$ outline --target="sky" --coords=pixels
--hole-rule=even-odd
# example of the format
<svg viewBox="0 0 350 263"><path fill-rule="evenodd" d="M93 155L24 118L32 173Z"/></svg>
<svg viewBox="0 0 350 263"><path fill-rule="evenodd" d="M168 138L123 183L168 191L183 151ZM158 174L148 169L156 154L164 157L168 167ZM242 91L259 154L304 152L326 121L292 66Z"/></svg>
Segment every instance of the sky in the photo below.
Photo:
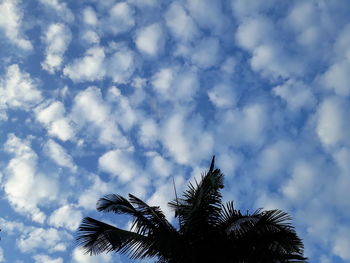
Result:
<svg viewBox="0 0 350 263"><path fill-rule="evenodd" d="M350 2L346 0L264 0L166 0L0 0L0 229L0 262L27 263L130 263L126 257L113 254L89 257L75 247L74 234L82 218L88 215L127 229L131 218L95 212L96 200L107 194L114 193L126 196L129 192L154 205L160 205L168 218L174 222L172 211L166 206L174 197L172 177L179 193L208 167L212 156L216 155L216 164L226 174L223 201L233 200L237 209L253 211L258 208L281 209L290 213L299 236L304 240L305 252L311 263L344 263L350 261L350 40Z"/></svg>

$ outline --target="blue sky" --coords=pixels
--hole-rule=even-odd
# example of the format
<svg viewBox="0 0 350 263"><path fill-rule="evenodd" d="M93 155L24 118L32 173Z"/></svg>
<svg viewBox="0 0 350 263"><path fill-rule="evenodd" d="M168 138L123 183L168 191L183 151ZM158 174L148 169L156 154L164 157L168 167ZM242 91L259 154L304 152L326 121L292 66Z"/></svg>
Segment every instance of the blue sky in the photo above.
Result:
<svg viewBox="0 0 350 263"><path fill-rule="evenodd" d="M171 177L174 176L179 193L208 166L213 153L217 156L217 164L226 175L224 200L234 200L236 208L252 211L261 207L268 209L280 208L290 213L299 234L305 242L305 253L312 263L341 263L350 261L350 123L350 3L346 0L277 1L235 0L181 0L177 1L145 0L88 0L84 1L38 0L0 0L0 164L1 204L0 223L1 233L0 262L73 263L91 263L130 262L124 257L112 254L90 257L84 255L74 247L74 233L83 216L92 216L127 228L129 219L95 213L95 204L98 198L110 193L125 195L132 193L152 204L160 204L171 221L173 216L166 204L174 197Z"/></svg>

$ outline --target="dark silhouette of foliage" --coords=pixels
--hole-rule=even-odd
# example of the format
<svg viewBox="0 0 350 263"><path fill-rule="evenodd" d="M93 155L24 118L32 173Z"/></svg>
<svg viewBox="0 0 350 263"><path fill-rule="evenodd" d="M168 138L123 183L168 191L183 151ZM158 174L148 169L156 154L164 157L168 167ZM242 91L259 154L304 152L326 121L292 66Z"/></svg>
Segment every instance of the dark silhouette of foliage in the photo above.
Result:
<svg viewBox="0 0 350 263"><path fill-rule="evenodd" d="M76 238L79 246L83 247L86 253L95 254L113 251L128 255L131 259L156 258L158 263L204 263L208 262L235 263L298 263L307 262L303 254L303 244L290 223L291 219L288 214L280 210L274 210L264 211L260 209L251 214L243 214L233 206L233 201L222 205L222 197L220 191L223 187L223 175L220 170L214 168L214 156L210 168L202 177L200 182L190 183L182 198L177 198L169 203L179 221L179 230L172 226L167 220L158 206L150 206L129 193L129 199L113 194L101 198L97 203L97 211L131 215L133 219L133 223L129 232L88 217L84 218L78 230Z"/></svg>

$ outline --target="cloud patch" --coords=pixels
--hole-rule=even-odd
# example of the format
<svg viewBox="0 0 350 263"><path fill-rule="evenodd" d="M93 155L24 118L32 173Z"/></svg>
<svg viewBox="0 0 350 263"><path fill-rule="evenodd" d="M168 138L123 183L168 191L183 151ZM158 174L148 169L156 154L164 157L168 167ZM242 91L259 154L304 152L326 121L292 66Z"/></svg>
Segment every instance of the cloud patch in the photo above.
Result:
<svg viewBox="0 0 350 263"><path fill-rule="evenodd" d="M349 123L345 122L345 118L348 114L347 105L342 99L335 97L329 97L322 102L318 108L317 113L317 117L316 132L321 142L325 147L338 145L341 143L348 143L349 139L346 132L348 129Z"/></svg>
<svg viewBox="0 0 350 263"><path fill-rule="evenodd" d="M133 154L130 152L118 150L113 150L106 153L101 156L98 161L99 167L102 171L109 173L118 177L121 182L128 182L137 175L138 175L139 171L137 163L134 160Z"/></svg>
<svg viewBox="0 0 350 263"><path fill-rule="evenodd" d="M0 28L4 31L7 38L13 43L19 47L24 50L31 50L33 47L30 41L26 39L23 35L21 31L23 16L23 12L20 6L20 2L16 0L3 0L0 4L0 13L2 14L0 18Z"/></svg>
<svg viewBox="0 0 350 263"><path fill-rule="evenodd" d="M63 56L71 40L71 33L68 27L59 23L51 24L48 28L43 38L47 46L46 49L46 56L44 62L41 64L44 69L51 73L51 74L60 69L63 61Z"/></svg>
<svg viewBox="0 0 350 263"><path fill-rule="evenodd" d="M94 81L101 80L105 75L105 69L104 65L105 53L102 47L96 46L88 49L83 57L75 59L73 62L64 67L63 74L76 82Z"/></svg>
<svg viewBox="0 0 350 263"><path fill-rule="evenodd" d="M0 78L0 108L6 109L7 107L12 108L18 108L28 110L38 104L42 101L42 93L37 87L35 82L28 73L21 71L19 65L14 64L7 67L5 76L2 78Z"/></svg>
<svg viewBox="0 0 350 263"><path fill-rule="evenodd" d="M96 87L90 87L80 92L75 96L71 114L70 115L72 120L76 125L77 129L80 130L84 128L89 127L86 131L88 135L94 136L97 132L98 141L103 145L113 145L121 147L125 147L128 145L128 141L122 134L118 126L116 118L111 118L111 108L109 104L105 102L101 94L101 90Z"/></svg>
<svg viewBox="0 0 350 263"><path fill-rule="evenodd" d="M124 2L118 2L109 9L109 16L103 24L104 29L108 30L112 33L116 35L117 34L123 33L131 30L135 24L134 11L133 9L128 3Z"/></svg>
<svg viewBox="0 0 350 263"><path fill-rule="evenodd" d="M190 42L199 36L199 31L196 25L190 15L186 11L182 5L178 2L172 2L167 11L165 17L166 24L170 30L171 34L177 39L185 43Z"/></svg>
<svg viewBox="0 0 350 263"><path fill-rule="evenodd" d="M68 168L73 172L76 172L77 168L77 167L74 163L73 159L61 145L50 139L51 140L48 140L44 146L44 150L47 156L54 161L57 165Z"/></svg>
<svg viewBox="0 0 350 263"><path fill-rule="evenodd" d="M154 23L139 30L136 35L135 42L136 46L142 53L147 55L151 57L153 57L159 54L163 51L164 43L164 37L165 37L162 26L158 23Z"/></svg>
<svg viewBox="0 0 350 263"><path fill-rule="evenodd" d="M18 247L22 252L27 253L32 252L39 249L45 249L51 253L56 252L61 252L67 250L67 245L63 240L71 239L71 236L64 231L59 231L54 228L47 228L49 229L41 228L32 228L27 233L23 233L20 237L17 242Z"/></svg>
<svg viewBox="0 0 350 263"><path fill-rule="evenodd" d="M71 231L75 231L78 227L83 217L81 212L71 205L64 205L54 211L50 216L48 220L48 223L53 226L57 227L61 227L69 229Z"/></svg>
<svg viewBox="0 0 350 263"><path fill-rule="evenodd" d="M46 217L45 213L39 209L39 205L43 205L56 200L59 189L57 179L53 177L47 177L40 173L37 166L38 158L37 154L31 149L29 141L23 140L17 137L13 134L10 134L5 144L5 151L14 156L8 163L5 170L5 179L3 183L3 187L7 198L13 208L20 214L30 215L32 220L39 223L43 223Z"/></svg>
<svg viewBox="0 0 350 263"><path fill-rule="evenodd" d="M71 124L69 120L65 115L65 108L63 103L58 101L53 101L48 105L44 103L38 106L35 110L36 115L36 119L46 127L50 135L54 136L58 138L63 141L71 140L75 135L75 131Z"/></svg>

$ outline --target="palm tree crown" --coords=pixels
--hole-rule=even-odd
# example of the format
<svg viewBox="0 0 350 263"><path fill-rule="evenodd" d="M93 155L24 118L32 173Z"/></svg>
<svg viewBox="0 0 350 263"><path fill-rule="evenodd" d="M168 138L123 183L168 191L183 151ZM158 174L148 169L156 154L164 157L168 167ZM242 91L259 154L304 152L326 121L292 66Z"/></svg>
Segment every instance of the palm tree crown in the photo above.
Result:
<svg viewBox="0 0 350 263"><path fill-rule="evenodd" d="M290 218L288 214L280 210L274 210L264 211L260 209L251 214L243 214L233 206L233 201L222 205L222 197L220 191L223 187L223 175L220 170L214 168L214 156L210 168L202 177L200 182L190 183L182 198L177 198L169 203L179 221L178 229L172 226L158 206L150 206L138 198L129 193L129 199L113 194L101 198L97 203L97 210L99 211L130 215L134 218L130 231L124 230L89 217L84 218L78 230L76 238L79 246L83 247L86 253L95 254L114 251L126 254L132 259L156 258L158 263L210 263L214 262L229 263L298 263L307 262L303 254L303 244L290 223Z"/></svg>

